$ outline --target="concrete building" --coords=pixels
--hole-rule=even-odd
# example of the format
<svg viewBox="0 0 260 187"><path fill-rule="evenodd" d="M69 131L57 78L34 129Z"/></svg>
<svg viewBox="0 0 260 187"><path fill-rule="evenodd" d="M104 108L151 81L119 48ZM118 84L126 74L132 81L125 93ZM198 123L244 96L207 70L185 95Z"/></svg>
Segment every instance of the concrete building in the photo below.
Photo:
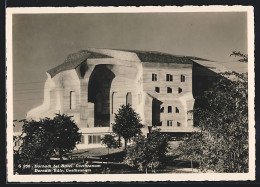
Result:
<svg viewBox="0 0 260 187"><path fill-rule="evenodd" d="M111 125L114 121L114 116L120 106L124 104L131 104L135 111L140 114L142 121L144 134L148 132L148 126L159 126L162 132L173 133L177 134L190 132L194 131L192 116L186 112L192 110L194 105L194 95L199 94L212 79L214 72L199 63L209 63L208 61L194 57L178 56L156 52L123 50L100 49L89 48L69 55L62 64L47 71L47 78L44 89L44 100L42 105L29 111L27 115L27 119L37 119L45 117L54 117L55 113L65 113L72 116L83 134L81 143L78 146L79 149L83 148L96 147L101 146L100 140L103 135L112 131Z"/></svg>

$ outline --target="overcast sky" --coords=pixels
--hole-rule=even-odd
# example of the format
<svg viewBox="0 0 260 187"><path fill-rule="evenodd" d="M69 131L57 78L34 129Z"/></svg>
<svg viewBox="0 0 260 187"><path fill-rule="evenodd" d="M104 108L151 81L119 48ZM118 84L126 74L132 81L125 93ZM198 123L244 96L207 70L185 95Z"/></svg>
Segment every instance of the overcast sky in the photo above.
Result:
<svg viewBox="0 0 260 187"><path fill-rule="evenodd" d="M235 61L230 57L230 53L235 50L243 53L247 53L247 20L246 13L228 12L230 13L131 13L89 14L18 14L13 16L13 66L14 88L14 119L21 119L25 118L27 111L39 105L43 102L43 90L44 82L47 78L46 71L62 63L69 54L88 47L125 49L150 50L164 52L179 55L195 56L221 62L231 67L234 67L230 61ZM20 130L19 125L15 130Z"/></svg>

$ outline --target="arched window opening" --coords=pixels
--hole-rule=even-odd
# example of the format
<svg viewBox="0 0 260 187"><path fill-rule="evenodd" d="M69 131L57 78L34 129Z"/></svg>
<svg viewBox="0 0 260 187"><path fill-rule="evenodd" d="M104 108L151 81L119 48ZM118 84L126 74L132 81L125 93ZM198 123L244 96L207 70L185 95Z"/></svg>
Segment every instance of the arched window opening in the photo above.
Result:
<svg viewBox="0 0 260 187"><path fill-rule="evenodd" d="M126 105L129 105L127 104L132 105L132 96L131 92L128 92L126 96Z"/></svg>
<svg viewBox="0 0 260 187"><path fill-rule="evenodd" d="M70 109L75 109L76 107L76 100L75 91L70 91Z"/></svg>

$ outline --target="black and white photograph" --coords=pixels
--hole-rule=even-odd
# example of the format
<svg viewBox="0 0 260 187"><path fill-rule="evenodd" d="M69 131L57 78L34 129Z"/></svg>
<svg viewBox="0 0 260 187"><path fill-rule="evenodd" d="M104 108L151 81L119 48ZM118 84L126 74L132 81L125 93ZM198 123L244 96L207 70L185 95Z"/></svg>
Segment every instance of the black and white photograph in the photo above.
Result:
<svg viewBox="0 0 260 187"><path fill-rule="evenodd" d="M7 44L7 76L6 81L7 103L7 181L12 182L54 182L135 181L220 181L239 180L243 181L255 179L255 130L254 91L255 87L254 76L254 29L253 6L196 6L178 7L174 6L158 7L133 7L43 8L7 8L6 40Z"/></svg>

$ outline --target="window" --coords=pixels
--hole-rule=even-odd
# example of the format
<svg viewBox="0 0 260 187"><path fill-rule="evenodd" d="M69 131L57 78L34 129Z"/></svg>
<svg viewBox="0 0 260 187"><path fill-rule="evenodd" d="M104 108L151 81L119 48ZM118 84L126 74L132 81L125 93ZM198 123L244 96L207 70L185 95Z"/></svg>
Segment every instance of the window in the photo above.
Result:
<svg viewBox="0 0 260 187"><path fill-rule="evenodd" d="M93 135L93 144L99 144L101 141L101 137L97 135Z"/></svg>
<svg viewBox="0 0 260 187"><path fill-rule="evenodd" d="M181 75L181 82L185 82L185 76L183 75Z"/></svg>
<svg viewBox="0 0 260 187"><path fill-rule="evenodd" d="M173 76L170 74L166 74L166 81L173 81Z"/></svg>
<svg viewBox="0 0 260 187"><path fill-rule="evenodd" d="M88 144L92 144L93 140L92 142L92 135L89 135L88 138Z"/></svg>
<svg viewBox="0 0 260 187"><path fill-rule="evenodd" d="M155 87L155 91L158 93L160 93L160 88L159 87Z"/></svg>
<svg viewBox="0 0 260 187"><path fill-rule="evenodd" d="M126 96L126 105L132 105L132 96L131 92L128 92Z"/></svg>
<svg viewBox="0 0 260 187"><path fill-rule="evenodd" d="M154 74L153 72L152 77L152 81L157 81L157 74Z"/></svg>
<svg viewBox="0 0 260 187"><path fill-rule="evenodd" d="M89 135L88 138L88 144L99 144L101 141L101 136L99 135Z"/></svg>
<svg viewBox="0 0 260 187"><path fill-rule="evenodd" d="M177 127L180 127L181 125L181 123L179 122L177 122Z"/></svg>
<svg viewBox="0 0 260 187"><path fill-rule="evenodd" d="M163 113L164 111L164 107L161 107L160 112Z"/></svg>
<svg viewBox="0 0 260 187"><path fill-rule="evenodd" d="M86 143L85 142L85 138L82 134L81 137L81 138L79 143L82 144Z"/></svg>
<svg viewBox="0 0 260 187"><path fill-rule="evenodd" d="M172 126L172 120L167 120L167 126Z"/></svg>
<svg viewBox="0 0 260 187"><path fill-rule="evenodd" d="M70 91L70 109L75 109L76 107L76 100L75 91Z"/></svg>
<svg viewBox="0 0 260 187"><path fill-rule="evenodd" d="M176 106L175 110L176 108L176 113L179 113L179 110Z"/></svg>
<svg viewBox="0 0 260 187"><path fill-rule="evenodd" d="M181 93L182 91L182 89L180 88L178 88L178 93Z"/></svg>
<svg viewBox="0 0 260 187"><path fill-rule="evenodd" d="M167 93L172 93L172 88L168 87L167 88Z"/></svg>
<svg viewBox="0 0 260 187"><path fill-rule="evenodd" d="M168 106L168 113L172 113L172 106Z"/></svg>

